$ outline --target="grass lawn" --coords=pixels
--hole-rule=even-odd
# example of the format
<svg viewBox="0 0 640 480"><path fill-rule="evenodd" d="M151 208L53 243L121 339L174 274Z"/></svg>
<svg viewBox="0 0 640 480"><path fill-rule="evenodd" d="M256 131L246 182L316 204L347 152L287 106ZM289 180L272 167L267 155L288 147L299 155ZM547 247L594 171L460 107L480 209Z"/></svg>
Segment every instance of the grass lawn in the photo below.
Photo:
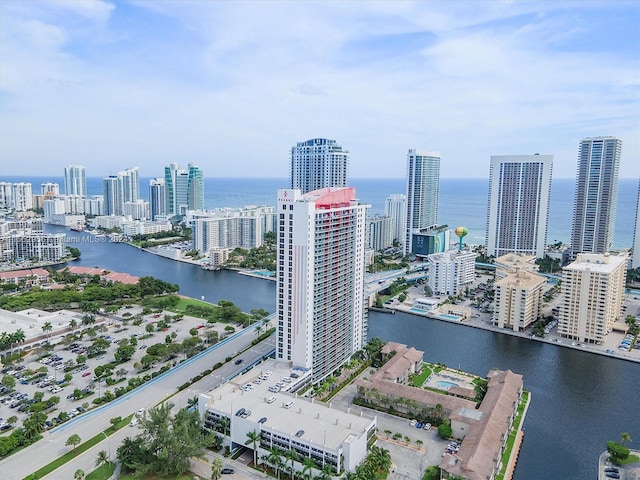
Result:
<svg viewBox="0 0 640 480"><path fill-rule="evenodd" d="M85 477L85 480L105 480L111 477L115 469L115 462L108 462L107 464L103 464Z"/></svg>
<svg viewBox="0 0 640 480"><path fill-rule="evenodd" d="M616 464L617 465L623 465L640 462L640 457L636 455L632 454L630 454L627 459L623 460L615 460L611 458L610 459L611 462Z"/></svg>
<svg viewBox="0 0 640 480"><path fill-rule="evenodd" d="M422 387L422 386L426 380L432 373L432 371L428 364L424 363L423 362L422 371L419 376L418 375L413 378L413 385L416 387Z"/></svg>
<svg viewBox="0 0 640 480"><path fill-rule="evenodd" d="M509 434L505 448L503 452L501 461L502 465L500 471L496 476L496 480L503 480L505 473L512 451L517 433L520 429L523 414L529 398L529 392L523 391L521 400L516 412L513 422L511 430Z"/></svg>
<svg viewBox="0 0 640 480"><path fill-rule="evenodd" d="M112 435L117 430L127 425L133 415L124 418L116 425L115 429L111 427L89 439L75 448L64 454L52 462L26 477L24 480L35 480L44 477L66 463L74 459L78 455L104 440L108 436Z"/></svg>
<svg viewBox="0 0 640 480"><path fill-rule="evenodd" d="M180 298L179 303L174 307L170 310L179 313L185 313L187 305L195 305L195 306L211 308L215 306L209 303L193 299Z"/></svg>

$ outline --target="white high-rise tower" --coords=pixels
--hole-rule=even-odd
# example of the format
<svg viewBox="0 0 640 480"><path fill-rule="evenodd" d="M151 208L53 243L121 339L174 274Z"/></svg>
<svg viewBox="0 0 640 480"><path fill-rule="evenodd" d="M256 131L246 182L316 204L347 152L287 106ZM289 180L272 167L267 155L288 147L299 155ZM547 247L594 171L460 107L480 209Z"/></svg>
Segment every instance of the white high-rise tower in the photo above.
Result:
<svg viewBox="0 0 640 480"><path fill-rule="evenodd" d="M64 176L65 174L65 191L66 195L76 195L87 196L86 175L84 166L74 165L68 165L65 169Z"/></svg>
<svg viewBox="0 0 640 480"><path fill-rule="evenodd" d="M365 243L365 218L368 205L359 204L355 196L355 188L326 188L303 194L298 189L282 189L278 191L278 224L277 319L276 358L312 370L313 381L318 382L330 374L365 345L367 332L366 310L364 304Z"/></svg>
<svg viewBox="0 0 640 480"><path fill-rule="evenodd" d="M392 218L393 224L393 236L395 241L399 242L400 246L404 246L406 239L407 200L406 195L402 194L390 194L385 201L385 216Z"/></svg>
<svg viewBox="0 0 640 480"><path fill-rule="evenodd" d="M553 155L508 155L491 157L486 242L487 255L499 257L508 253L528 254L542 258L546 244L552 172Z"/></svg>
<svg viewBox="0 0 640 480"><path fill-rule="evenodd" d="M347 186L348 162L348 151L344 151L334 139L316 138L302 142L298 142L291 150L291 189L299 189L303 193L329 187L343 187Z"/></svg>
<svg viewBox="0 0 640 480"><path fill-rule="evenodd" d="M612 248L615 225L618 190L618 176L622 143L621 139L614 137L596 137L583 139L580 144L574 202L574 206L571 241L573 259L579 253L606 253Z"/></svg>

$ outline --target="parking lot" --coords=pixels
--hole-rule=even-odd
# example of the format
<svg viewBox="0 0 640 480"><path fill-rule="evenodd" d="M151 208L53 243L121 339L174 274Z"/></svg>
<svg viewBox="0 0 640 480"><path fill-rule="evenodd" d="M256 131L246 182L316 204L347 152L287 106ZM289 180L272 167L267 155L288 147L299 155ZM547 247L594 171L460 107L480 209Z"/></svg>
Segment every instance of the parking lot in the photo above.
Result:
<svg viewBox="0 0 640 480"><path fill-rule="evenodd" d="M46 429L95 407L93 400L108 391L114 393L115 389L126 387L130 379L150 374L165 365L184 359L183 353L169 362L158 363L148 370L141 371L142 364L141 359L147 354L146 349L155 344L166 344L167 336L176 344L192 336L189 330L196 329L198 337L205 340L208 332L217 331L220 338L225 335L224 324L205 324L201 319L185 316L181 321L169 323L168 327L159 331L147 332L147 325L153 325L164 318L164 313L144 315L139 325L128 324L108 318L95 328L96 334L92 337L87 334L68 341L53 336L50 341L55 346L52 352L40 356L35 352L28 353L20 364L3 368L0 377L10 376L16 380L14 390L0 385L0 433L10 433L12 426L19 426L29 414L28 410L34 403L43 402L41 411L47 415ZM110 377L118 382L110 386L105 383L104 378L95 378L95 368L114 361L119 344L125 338L135 343L135 351L131 359L115 366ZM141 307L134 307L115 313L119 317L126 312L133 316L141 313ZM91 348L98 344L102 350L98 355L91 355Z"/></svg>

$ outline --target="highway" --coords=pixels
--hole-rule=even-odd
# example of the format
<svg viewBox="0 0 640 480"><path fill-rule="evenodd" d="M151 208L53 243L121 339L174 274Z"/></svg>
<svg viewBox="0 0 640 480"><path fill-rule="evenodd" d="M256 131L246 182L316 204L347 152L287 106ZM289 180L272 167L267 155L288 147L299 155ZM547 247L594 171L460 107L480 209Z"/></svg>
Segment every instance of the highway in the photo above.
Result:
<svg viewBox="0 0 640 480"><path fill-rule="evenodd" d="M126 417L142 408L149 409L170 397L170 401L176 405L176 409L186 405L188 399L212 389L248 368L253 363L274 350L274 341L272 337L251 348L242 354L243 363L239 365L229 362L186 389L176 394L178 386L219 362L224 362L226 357L232 357L249 346L256 337L256 324L227 338L204 352L176 366L166 373L108 404L85 413L43 434L43 439L0 462L0 480L20 480L72 449L64 444L71 435L77 434L84 442L110 426L110 419L117 416ZM138 434L137 427L126 427L44 478L53 479L72 479L75 471L81 468L86 474L95 469L95 460L98 452L104 450L111 454L110 459L115 460L116 450L123 438Z"/></svg>

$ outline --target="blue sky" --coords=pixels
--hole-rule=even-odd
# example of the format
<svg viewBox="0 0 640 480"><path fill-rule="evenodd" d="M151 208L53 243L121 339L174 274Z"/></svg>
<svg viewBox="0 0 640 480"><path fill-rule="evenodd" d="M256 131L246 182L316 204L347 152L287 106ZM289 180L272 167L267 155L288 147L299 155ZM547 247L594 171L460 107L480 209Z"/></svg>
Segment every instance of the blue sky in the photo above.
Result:
<svg viewBox="0 0 640 480"><path fill-rule="evenodd" d="M491 154L554 154L554 178L574 178L579 140L588 136L613 135L624 139L620 177L640 177L640 2L594 1L301 2L143 1L35 1L1 0L0 13L0 175L61 175L65 164L85 165L89 176L102 176L136 165L144 176L162 175L163 165L197 163L208 176L287 177L290 148L295 142L317 137L332 138L349 151L351 177L403 177L408 148L440 151L442 178L487 178Z"/></svg>

